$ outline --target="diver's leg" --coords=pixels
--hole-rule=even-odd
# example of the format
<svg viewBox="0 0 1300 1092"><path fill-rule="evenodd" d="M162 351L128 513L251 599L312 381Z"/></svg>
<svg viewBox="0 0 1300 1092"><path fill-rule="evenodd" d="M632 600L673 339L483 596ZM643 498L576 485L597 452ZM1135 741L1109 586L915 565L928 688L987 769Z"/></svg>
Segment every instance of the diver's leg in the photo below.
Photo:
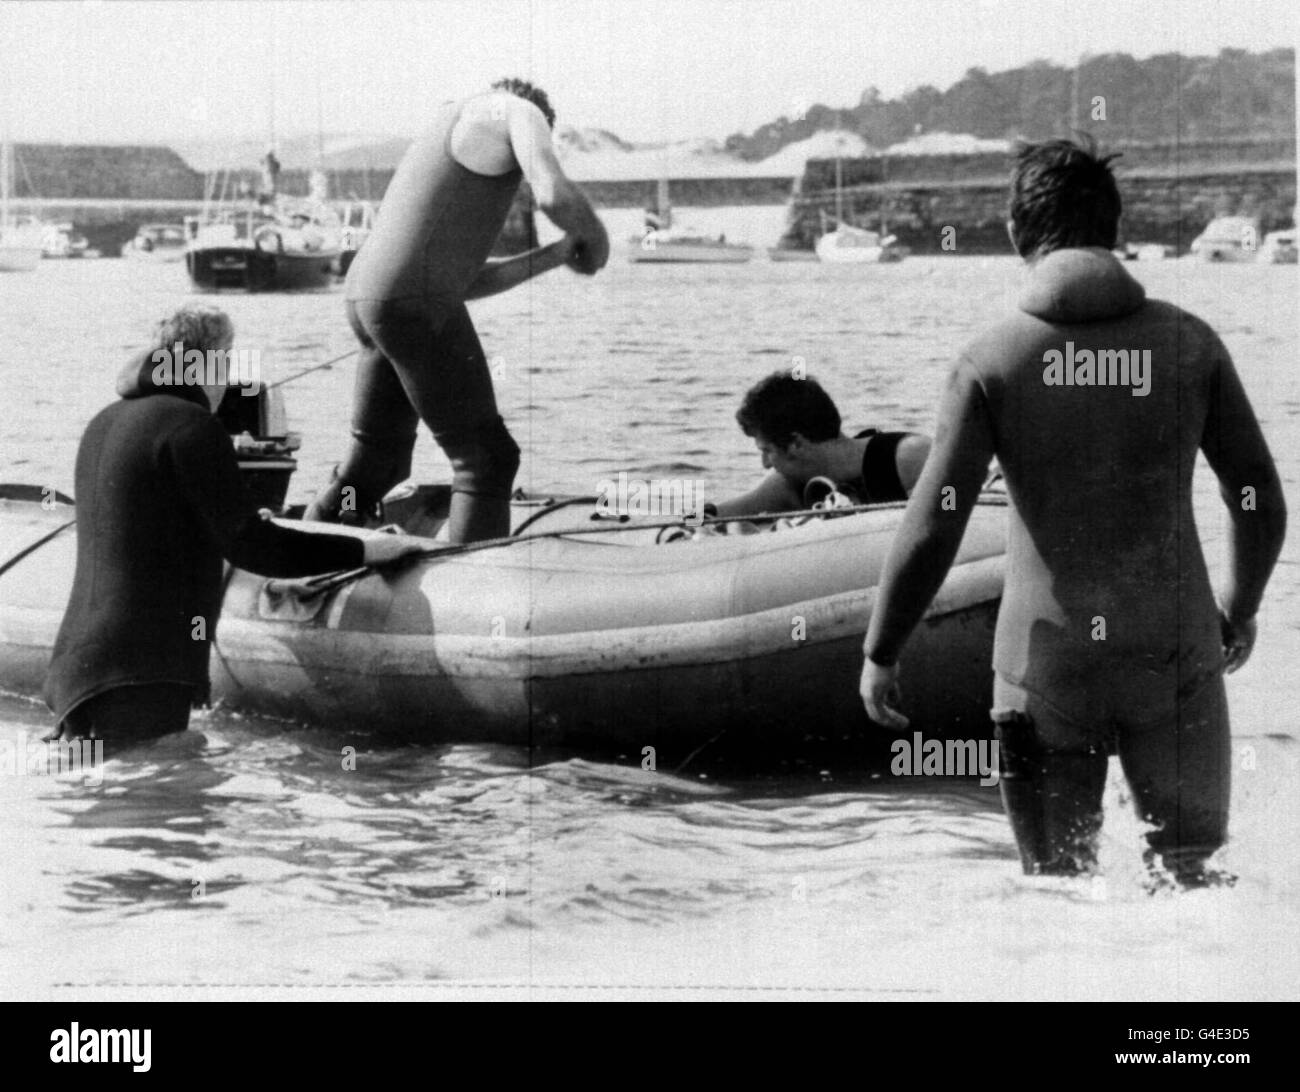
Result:
<svg viewBox="0 0 1300 1092"><path fill-rule="evenodd" d="M1000 794L1015 835L1026 875L1077 875L1095 870L1108 756L1098 733L1074 724L1032 692L995 676L993 717L999 742Z"/></svg>
<svg viewBox="0 0 1300 1092"><path fill-rule="evenodd" d="M456 544L508 535L510 524L509 500L519 463L519 450L498 412L487 361L466 307L461 305L442 311L438 321L420 321L392 310L369 330L391 361L412 406L430 429L452 465L453 476L447 539Z"/></svg>
<svg viewBox="0 0 1300 1092"><path fill-rule="evenodd" d="M348 319L361 344L354 389L352 425L353 442L345 460L305 512L304 518L352 524L364 524L388 490L409 476L418 418L392 363L368 333L367 324L382 313L383 305L361 301L348 301Z"/></svg>
<svg viewBox="0 0 1300 1092"><path fill-rule="evenodd" d="M1134 794L1139 816L1158 828L1147 835L1148 845L1181 884L1196 885L1224 878L1206 873L1205 861L1226 841L1230 794L1231 748L1226 692L1222 675L1216 674L1178 702L1176 715L1140 725L1124 725L1119 741L1119 752L1124 772Z"/></svg>
<svg viewBox="0 0 1300 1092"><path fill-rule="evenodd" d="M173 683L157 683L117 687L101 692L81 703L66 714L57 730L45 738L68 740L95 738L118 744L137 742L185 730L188 726L194 690L191 686Z"/></svg>

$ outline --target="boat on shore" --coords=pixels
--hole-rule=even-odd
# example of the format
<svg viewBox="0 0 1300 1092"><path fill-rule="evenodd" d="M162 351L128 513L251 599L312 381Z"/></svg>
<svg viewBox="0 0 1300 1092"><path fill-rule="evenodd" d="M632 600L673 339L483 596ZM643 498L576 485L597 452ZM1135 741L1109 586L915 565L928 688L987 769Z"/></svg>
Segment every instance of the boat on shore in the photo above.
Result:
<svg viewBox="0 0 1300 1092"><path fill-rule="evenodd" d="M449 513L449 486L398 489L385 500L383 521L429 539L428 554L385 572L366 569L298 581L230 570L212 658L213 697L229 708L318 724L391 731L431 743L489 742L635 753L654 746L662 759L684 756L733 728L746 748L799 748L810 736L861 741L870 730L858 694L861 648L886 553L903 516L902 503L809 511L740 522L612 513L598 498L516 494L510 537L462 547L437 541ZM902 709L933 737L982 738L990 733L991 647L1004 570L1006 497L990 492L977 505L952 572L908 646L901 665ZM39 696L74 574L76 506L38 486L0 486L0 686L19 695ZM282 503L295 462L293 434L264 424L274 416L236 393L227 430L240 437L238 459L258 499L289 525L308 531L366 536L380 532L301 523Z"/></svg>
<svg viewBox="0 0 1300 1092"><path fill-rule="evenodd" d="M135 236L122 247L121 256L133 260L157 263L167 263L184 262L186 253L187 243L184 224L148 223L140 226Z"/></svg>

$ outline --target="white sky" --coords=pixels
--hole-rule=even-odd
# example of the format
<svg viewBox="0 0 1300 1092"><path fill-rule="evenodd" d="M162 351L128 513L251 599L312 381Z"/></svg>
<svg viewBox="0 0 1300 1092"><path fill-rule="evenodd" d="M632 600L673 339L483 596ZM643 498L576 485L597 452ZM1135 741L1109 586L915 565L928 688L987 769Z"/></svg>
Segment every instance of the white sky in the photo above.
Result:
<svg viewBox="0 0 1300 1092"><path fill-rule="evenodd" d="M1296 44L1296 0L683 0L335 0L174 0L143 2L0 0L0 115L15 139L78 142L157 141L267 135L273 109L278 136L315 133L322 115L324 131L411 135L421 128L432 106L510 73L529 76L547 89L563 123L607 128L627 139L644 141L728 135L816 103L851 106L869 83L889 98L924 82L946 89L973 65L996 71L1039 58L1070 64L1085 52L1214 54L1226 46L1258 50Z"/></svg>

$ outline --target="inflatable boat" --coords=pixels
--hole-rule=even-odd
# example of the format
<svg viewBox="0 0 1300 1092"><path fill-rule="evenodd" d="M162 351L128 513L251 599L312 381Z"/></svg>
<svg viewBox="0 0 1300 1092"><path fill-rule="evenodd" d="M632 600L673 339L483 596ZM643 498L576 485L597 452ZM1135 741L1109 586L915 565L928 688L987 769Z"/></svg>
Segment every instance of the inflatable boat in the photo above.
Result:
<svg viewBox="0 0 1300 1092"><path fill-rule="evenodd" d="M386 501L385 520L430 539L430 553L389 572L363 570L289 582L230 569L212 656L213 698L230 708L317 724L389 730L437 743L482 741L612 751L682 757L724 731L756 748L788 747L817 734L851 733L868 727L858 694L862 644L883 559L902 515L902 504L819 511L740 524L613 516L592 498L516 496L511 537L465 547L442 546L435 537L448 512L449 490L439 486L410 489ZM952 573L908 647L901 668L903 708L928 735L973 738L987 736L992 636L1003 576L1005 497L987 493L976 508ZM0 689L38 696L73 578L76 506L59 494L9 487L0 498Z"/></svg>

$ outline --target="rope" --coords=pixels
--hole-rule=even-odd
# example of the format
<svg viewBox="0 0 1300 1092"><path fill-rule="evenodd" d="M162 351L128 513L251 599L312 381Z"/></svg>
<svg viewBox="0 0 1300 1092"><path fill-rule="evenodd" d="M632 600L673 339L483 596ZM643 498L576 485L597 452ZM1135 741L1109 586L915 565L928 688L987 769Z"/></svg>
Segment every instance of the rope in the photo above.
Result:
<svg viewBox="0 0 1300 1092"><path fill-rule="evenodd" d="M266 389L274 389L316 371L329 369L333 365L357 354L361 349L355 348L325 362L309 367L268 385Z"/></svg>
<svg viewBox="0 0 1300 1092"><path fill-rule="evenodd" d="M0 576L9 571L12 567L39 548L76 523L76 518L65 522L27 546L14 555L0 566Z"/></svg>
<svg viewBox="0 0 1300 1092"><path fill-rule="evenodd" d="M862 504L830 509L810 509L782 512L767 512L744 517L706 517L698 523L686 521L684 517L673 520L618 524L612 526L572 528L522 536L514 535L468 543L435 547L379 566L367 565L350 570L324 575L291 585L302 600L328 592L390 566L403 566L415 560L451 557L537 541L585 536L617 534L671 528L696 529L703 526L745 521L755 522L804 517L823 518L869 511L895 510L906 508L906 500L872 504ZM980 502L1005 507L1006 498L997 494L983 496ZM286 590L283 582L271 581L267 589L274 594Z"/></svg>

